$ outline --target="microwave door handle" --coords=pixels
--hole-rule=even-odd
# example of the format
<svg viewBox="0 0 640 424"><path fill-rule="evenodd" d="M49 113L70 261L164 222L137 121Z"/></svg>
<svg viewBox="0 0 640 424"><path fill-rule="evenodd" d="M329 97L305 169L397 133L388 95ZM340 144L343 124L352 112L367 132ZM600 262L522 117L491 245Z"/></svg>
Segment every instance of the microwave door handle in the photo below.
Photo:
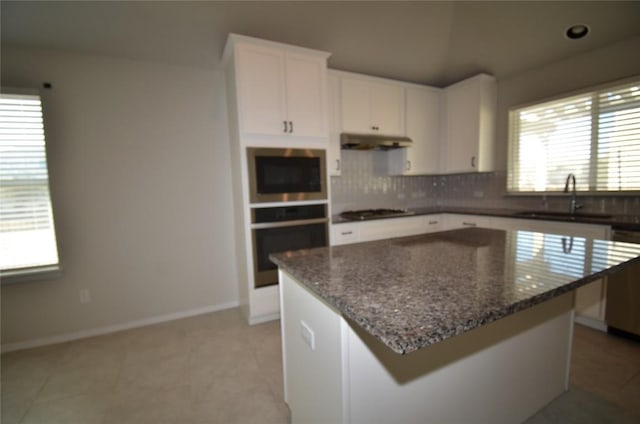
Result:
<svg viewBox="0 0 640 424"><path fill-rule="evenodd" d="M298 226L303 225L314 224L327 223L329 220L329 218L316 218L312 219L308 219L288 221L277 222L261 223L257 223L251 224L251 229L263 229L283 227Z"/></svg>

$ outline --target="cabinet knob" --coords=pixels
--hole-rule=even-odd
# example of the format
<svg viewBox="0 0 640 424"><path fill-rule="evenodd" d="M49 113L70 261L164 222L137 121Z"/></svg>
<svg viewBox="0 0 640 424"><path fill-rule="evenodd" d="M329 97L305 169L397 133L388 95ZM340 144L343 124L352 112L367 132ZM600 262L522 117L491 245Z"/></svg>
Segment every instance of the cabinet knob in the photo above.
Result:
<svg viewBox="0 0 640 424"><path fill-rule="evenodd" d="M476 158L477 157L473 156L471 158L471 167L474 168L475 168L476 164Z"/></svg>

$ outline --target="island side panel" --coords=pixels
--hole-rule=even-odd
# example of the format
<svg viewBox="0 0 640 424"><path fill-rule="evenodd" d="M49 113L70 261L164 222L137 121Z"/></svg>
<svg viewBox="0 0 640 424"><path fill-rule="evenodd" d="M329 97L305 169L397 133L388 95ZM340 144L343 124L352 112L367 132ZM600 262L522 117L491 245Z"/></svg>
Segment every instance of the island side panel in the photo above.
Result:
<svg viewBox="0 0 640 424"><path fill-rule="evenodd" d="M515 423L524 421L568 388L568 372L572 336L574 296L572 292L487 325L404 356L395 353L358 327L352 324L347 335L349 358L347 367L349 394L349 420L350 424L363 423L415 422L424 423L461 422L486 423Z"/></svg>
<svg viewBox="0 0 640 424"><path fill-rule="evenodd" d="M279 278L281 294L281 320L283 344L283 358L285 385L285 399L291 410L291 423L340 423L344 421L343 361L342 342L345 330L340 315L290 277L286 272L279 270Z"/></svg>

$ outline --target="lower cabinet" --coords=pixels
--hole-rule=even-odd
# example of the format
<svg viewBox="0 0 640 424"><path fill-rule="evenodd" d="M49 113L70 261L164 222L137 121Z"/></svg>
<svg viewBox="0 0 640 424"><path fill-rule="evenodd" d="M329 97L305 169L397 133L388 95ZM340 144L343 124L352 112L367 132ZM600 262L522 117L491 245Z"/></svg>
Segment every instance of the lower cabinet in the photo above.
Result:
<svg viewBox="0 0 640 424"><path fill-rule="evenodd" d="M487 216L483 216L462 214L444 214L444 229L448 230L460 228L475 227L492 228L491 223L492 217Z"/></svg>
<svg viewBox="0 0 640 424"><path fill-rule="evenodd" d="M340 245L414 235L419 234L440 231L443 229L443 218L441 214L435 214L431 215L425 215L375 220L369 221L334 224L331 227L331 245Z"/></svg>

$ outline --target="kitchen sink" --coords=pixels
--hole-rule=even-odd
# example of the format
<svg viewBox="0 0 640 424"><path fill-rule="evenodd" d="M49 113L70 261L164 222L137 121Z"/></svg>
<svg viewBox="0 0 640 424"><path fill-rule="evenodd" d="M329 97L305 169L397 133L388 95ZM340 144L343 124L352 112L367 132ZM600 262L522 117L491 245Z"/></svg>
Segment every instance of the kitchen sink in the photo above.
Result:
<svg viewBox="0 0 640 424"><path fill-rule="evenodd" d="M534 218L552 218L573 220L574 219L609 219L613 217L610 215L594 213L584 213L580 212L572 213L567 212L545 211L523 211L521 212L516 212L514 215L516 216Z"/></svg>

